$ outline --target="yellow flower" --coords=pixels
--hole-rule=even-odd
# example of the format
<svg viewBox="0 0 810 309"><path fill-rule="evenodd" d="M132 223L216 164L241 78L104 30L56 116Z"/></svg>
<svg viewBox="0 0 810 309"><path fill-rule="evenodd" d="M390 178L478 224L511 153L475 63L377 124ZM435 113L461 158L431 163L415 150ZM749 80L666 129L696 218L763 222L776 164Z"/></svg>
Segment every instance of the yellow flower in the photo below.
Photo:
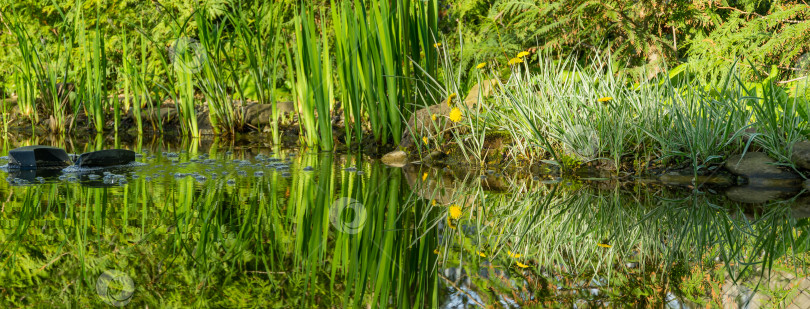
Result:
<svg viewBox="0 0 810 309"><path fill-rule="evenodd" d="M485 257L487 257L486 254L483 253L479 251L477 251L477 254L481 257L487 258Z"/></svg>
<svg viewBox="0 0 810 309"><path fill-rule="evenodd" d="M516 265L521 268L527 268L530 266L525 264L524 264L520 262L516 262Z"/></svg>
<svg viewBox="0 0 810 309"><path fill-rule="evenodd" d="M603 97L598 99L598 102L607 102L612 100L612 97Z"/></svg>
<svg viewBox="0 0 810 309"><path fill-rule="evenodd" d="M451 107L452 107L452 100L458 95L455 93L453 93L449 95L447 99L447 105Z"/></svg>
<svg viewBox="0 0 810 309"><path fill-rule="evenodd" d="M479 64L475 67L478 69L481 69L485 67L488 64L485 62L483 62Z"/></svg>
<svg viewBox="0 0 810 309"><path fill-rule="evenodd" d="M440 42L435 44L434 43L433 47L438 48L442 46L442 45Z"/></svg>
<svg viewBox="0 0 810 309"><path fill-rule="evenodd" d="M513 258L520 258L521 256L521 254L510 252L512 251L508 251L508 255Z"/></svg>
<svg viewBox="0 0 810 309"><path fill-rule="evenodd" d="M428 174L429 173L425 172L422 177L422 181L425 181L428 176Z"/></svg>
<svg viewBox="0 0 810 309"><path fill-rule="evenodd" d="M449 216L452 219L459 219L462 215L462 210L459 206L454 204L448 208Z"/></svg>
<svg viewBox="0 0 810 309"><path fill-rule="evenodd" d="M427 145L428 143L428 139L427 137L423 137L422 140L424 143L425 144Z"/></svg>
<svg viewBox="0 0 810 309"><path fill-rule="evenodd" d="M432 120L435 121L437 120L437 116L436 114L432 114L431 117Z"/></svg>
<svg viewBox="0 0 810 309"><path fill-rule="evenodd" d="M462 119L462 113L460 109L456 107L454 107L450 112L449 116L450 120L457 123L461 121Z"/></svg>
<svg viewBox="0 0 810 309"><path fill-rule="evenodd" d="M611 248L612 246L608 244L598 243L597 246L605 248Z"/></svg>
<svg viewBox="0 0 810 309"><path fill-rule="evenodd" d="M435 249L433 252L435 253L433 254L439 254L440 250L439 252L439 249Z"/></svg>
<svg viewBox="0 0 810 309"><path fill-rule="evenodd" d="M521 51L523 52L518 53L517 58L522 58L529 55L530 53L526 51Z"/></svg>
<svg viewBox="0 0 810 309"><path fill-rule="evenodd" d="M510 65L513 65L521 63L523 63L523 60L519 58L513 58L508 61L509 66Z"/></svg>
<svg viewBox="0 0 810 309"><path fill-rule="evenodd" d="M433 206L436 206L437 204L437 202L434 198L431 202L432 207Z"/></svg>

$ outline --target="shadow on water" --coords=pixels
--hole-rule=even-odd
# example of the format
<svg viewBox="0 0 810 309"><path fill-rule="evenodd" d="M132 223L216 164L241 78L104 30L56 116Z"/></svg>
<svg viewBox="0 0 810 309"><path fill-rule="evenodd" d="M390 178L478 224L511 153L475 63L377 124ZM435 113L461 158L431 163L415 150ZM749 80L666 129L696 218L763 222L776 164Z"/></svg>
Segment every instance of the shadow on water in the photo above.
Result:
<svg viewBox="0 0 810 309"><path fill-rule="evenodd" d="M705 307L711 304L802 306L810 283L805 277L809 225L802 198L763 205L738 204L720 196L639 184L605 189L568 179L549 181L456 175L438 170L410 166L403 169L390 168L360 156L264 147L260 145L191 140L168 143L161 141L112 142L101 139L86 144L73 141L57 145L75 153L115 146L135 150L143 166L63 173L17 182L19 175L9 174L11 182L0 182L0 283L0 307L124 305L182 307L356 307L441 308L562 306L567 307ZM15 146L42 142L25 140ZM12 148L7 141L2 152Z"/></svg>

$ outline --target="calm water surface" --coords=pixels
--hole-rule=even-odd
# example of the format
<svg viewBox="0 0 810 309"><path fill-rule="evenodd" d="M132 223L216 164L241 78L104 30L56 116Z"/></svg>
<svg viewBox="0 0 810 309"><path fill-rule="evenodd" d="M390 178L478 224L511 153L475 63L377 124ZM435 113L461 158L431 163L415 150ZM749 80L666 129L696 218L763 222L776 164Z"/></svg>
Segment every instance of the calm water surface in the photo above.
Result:
<svg viewBox="0 0 810 309"><path fill-rule="evenodd" d="M233 307L385 307L412 308L657 307L688 308L757 306L770 307L808 306L810 281L805 278L810 223L803 196L762 206L736 203L702 190L671 190L639 183L619 186L608 182L593 183L572 179L514 179L495 171L465 173L419 167L391 168L361 155L322 153L300 149L276 149L256 144L237 145L222 141L136 142L24 140L4 143L1 152L29 144L50 144L74 153L117 147L136 150L138 164L114 169L61 171L35 174L3 170L0 185L0 307Z"/></svg>

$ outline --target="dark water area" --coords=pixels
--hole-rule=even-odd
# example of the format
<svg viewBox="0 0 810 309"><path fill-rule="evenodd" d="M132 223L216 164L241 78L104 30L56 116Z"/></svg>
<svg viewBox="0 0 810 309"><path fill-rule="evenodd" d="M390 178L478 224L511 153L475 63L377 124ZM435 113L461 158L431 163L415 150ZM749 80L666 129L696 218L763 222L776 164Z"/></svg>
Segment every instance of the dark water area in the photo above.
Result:
<svg viewBox="0 0 810 309"><path fill-rule="evenodd" d="M72 154L111 148L131 149L137 153L136 164L106 169L75 169L28 173L4 169L0 186L0 307L263 307L392 307L403 308L666 307L670 308L745 307L810 307L810 280L806 276L810 207L801 193L786 199L758 204L742 203L700 188L673 188L642 182L616 182L563 178L534 179L509 177L497 171L463 172L417 166L391 168L361 154L327 153L298 148L275 148L257 141L193 140L53 140L33 138L2 143L2 157L16 147L37 144L57 146Z"/></svg>

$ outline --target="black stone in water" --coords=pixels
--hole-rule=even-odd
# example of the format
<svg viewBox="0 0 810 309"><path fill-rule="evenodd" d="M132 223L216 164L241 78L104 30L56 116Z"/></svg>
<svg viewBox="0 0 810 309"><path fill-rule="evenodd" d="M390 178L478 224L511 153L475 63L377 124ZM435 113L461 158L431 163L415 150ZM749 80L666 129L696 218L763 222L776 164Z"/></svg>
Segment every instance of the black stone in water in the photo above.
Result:
<svg viewBox="0 0 810 309"><path fill-rule="evenodd" d="M135 161L135 152L130 150L116 149L111 149L105 150L84 153L76 160L75 164L80 167L105 167L123 165L128 164Z"/></svg>
<svg viewBox="0 0 810 309"><path fill-rule="evenodd" d="M14 149L9 151L9 167L29 170L36 169L62 169L72 164L69 156L63 149L47 146L27 146Z"/></svg>

